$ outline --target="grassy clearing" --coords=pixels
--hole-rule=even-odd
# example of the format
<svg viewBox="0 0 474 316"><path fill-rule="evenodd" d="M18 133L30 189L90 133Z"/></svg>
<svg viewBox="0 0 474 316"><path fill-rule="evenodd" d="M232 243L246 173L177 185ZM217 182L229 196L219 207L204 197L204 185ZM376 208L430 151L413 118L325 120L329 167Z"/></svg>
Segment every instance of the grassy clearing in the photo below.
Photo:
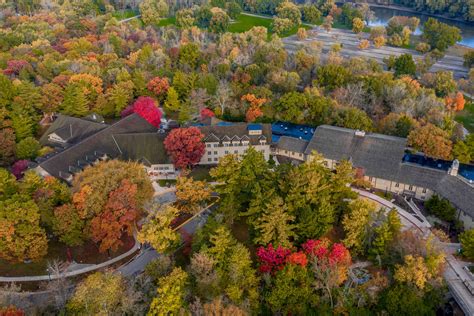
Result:
<svg viewBox="0 0 474 316"><path fill-rule="evenodd" d="M212 179L210 175L209 176L209 172L212 167L204 166L195 166L192 170L189 175L191 177L195 180L202 181L212 181Z"/></svg>
<svg viewBox="0 0 474 316"><path fill-rule="evenodd" d="M130 9L129 10L125 10L117 11L112 14L116 19L121 20L133 17L139 14L139 11Z"/></svg>
<svg viewBox="0 0 474 316"><path fill-rule="evenodd" d="M272 19L271 19L260 17L251 16L243 14L240 14L236 21L229 26L228 31L234 33L241 33L245 32L249 30L253 27L260 26L267 27L265 28L270 29L272 21Z"/></svg>
<svg viewBox="0 0 474 316"><path fill-rule="evenodd" d="M159 23L157 25L161 27L172 25L175 25L176 23L176 18L174 17L168 17L170 18L161 19Z"/></svg>
<svg viewBox="0 0 474 316"><path fill-rule="evenodd" d="M460 123L462 123L467 130L471 133L474 133L474 103L471 102L467 104L466 105L463 111L459 112L456 116L455 120Z"/></svg>

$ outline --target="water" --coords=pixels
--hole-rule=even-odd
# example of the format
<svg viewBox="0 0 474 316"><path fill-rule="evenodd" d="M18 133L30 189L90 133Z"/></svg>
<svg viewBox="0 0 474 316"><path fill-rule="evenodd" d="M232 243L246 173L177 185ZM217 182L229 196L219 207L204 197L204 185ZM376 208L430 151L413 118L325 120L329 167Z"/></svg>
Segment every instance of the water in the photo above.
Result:
<svg viewBox="0 0 474 316"><path fill-rule="evenodd" d="M403 161L420 165L426 167L446 171L452 166L452 161L448 161L430 158L421 155L411 154L407 154L403 157ZM459 175L465 178L470 182L474 181L474 165L460 164L459 171Z"/></svg>
<svg viewBox="0 0 474 316"><path fill-rule="evenodd" d="M310 141L314 133L315 128L307 125L299 125L290 123L282 122L277 122L272 124L272 130L273 140L279 141L278 140L280 136L288 136L309 141Z"/></svg>
<svg viewBox="0 0 474 316"><path fill-rule="evenodd" d="M419 13L397 10L388 8L372 7L372 11L374 11L375 15L375 20L368 25L373 26L383 26L387 25L389 19L394 16L414 16L419 18L421 22L419 27L422 27L423 23L427 21L430 16ZM440 18L436 18L444 23L458 27L461 31L462 39L459 43L469 47L474 48L474 24L470 24L457 21L448 20ZM421 30L417 28L415 34L421 34Z"/></svg>

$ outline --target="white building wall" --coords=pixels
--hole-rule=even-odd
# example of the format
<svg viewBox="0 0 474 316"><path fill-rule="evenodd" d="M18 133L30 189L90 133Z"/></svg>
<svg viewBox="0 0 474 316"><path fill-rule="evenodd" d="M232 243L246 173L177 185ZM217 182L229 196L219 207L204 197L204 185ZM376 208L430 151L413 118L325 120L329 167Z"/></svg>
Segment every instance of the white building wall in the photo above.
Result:
<svg viewBox="0 0 474 316"><path fill-rule="evenodd" d="M151 180L161 180L172 179L176 179L177 175L176 169L175 169L173 164L154 164L149 167L145 165L145 169L147 173Z"/></svg>
<svg viewBox="0 0 474 316"><path fill-rule="evenodd" d="M233 144L228 144L228 146L221 145L217 142L206 142L205 145L206 145L204 154L201 159L198 165L214 165L218 163L219 159L224 156L230 154L243 155L248 149L251 146L256 150L262 152L267 161L270 157L270 145L266 143L261 145L250 145L251 144L237 146Z"/></svg>
<svg viewBox="0 0 474 316"><path fill-rule="evenodd" d="M305 161L305 155L302 153L295 152L287 150L276 148L275 150L275 154L281 156L286 157L297 160L304 161Z"/></svg>

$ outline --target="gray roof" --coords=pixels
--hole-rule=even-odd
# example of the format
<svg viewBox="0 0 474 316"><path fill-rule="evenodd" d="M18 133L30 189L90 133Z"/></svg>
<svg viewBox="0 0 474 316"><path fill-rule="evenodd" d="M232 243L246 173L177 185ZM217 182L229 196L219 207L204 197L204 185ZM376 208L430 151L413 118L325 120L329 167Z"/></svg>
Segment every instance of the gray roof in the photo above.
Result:
<svg viewBox="0 0 474 316"><path fill-rule="evenodd" d="M41 163L40 166L51 175L60 178L64 178L64 174L69 173L74 173L88 165L99 155L106 154L110 157L120 157L120 152L112 135L118 134L133 133L142 133L155 132L158 130L137 114L132 114L109 126L84 139L78 143L62 151L57 153Z"/></svg>
<svg viewBox="0 0 474 316"><path fill-rule="evenodd" d="M282 150L286 150L290 151L304 154L309 142L304 140L292 137L285 136L281 136L278 141L277 144L277 148Z"/></svg>
<svg viewBox="0 0 474 316"><path fill-rule="evenodd" d="M365 136L357 136L354 130L332 126L322 125L317 128L309 144L306 149L305 154L310 154L314 150L321 154L326 158L334 160L350 160L355 167L365 168L367 175L382 178L386 178L388 173L396 174L400 163L403 158L406 146L406 139L402 138L372 133L366 133Z"/></svg>
<svg viewBox="0 0 474 316"><path fill-rule="evenodd" d="M474 188L457 177L449 175L446 171L429 168L410 163L404 163L403 158L406 147L406 139L378 134L368 133L363 136L356 136L354 130L324 125L317 128L305 152L309 154L314 150L331 160L351 160L354 167L364 168L365 175L429 189L449 200L458 208L474 218Z"/></svg>
<svg viewBox="0 0 474 316"><path fill-rule="evenodd" d="M142 161L143 163L148 165L153 164L159 164L172 163L165 150L163 142L166 136L165 134L153 133L133 133L131 134L117 134L113 136L121 152L121 159L130 160Z"/></svg>
<svg viewBox="0 0 474 316"><path fill-rule="evenodd" d="M239 139L245 136L249 138L250 143L253 145L258 145L260 138L261 140L263 135L269 143L272 135L271 130L271 124L260 124L262 127L262 135L249 135L248 128L248 124L242 123L234 123L236 124L221 126L203 126L199 128L204 135L205 136L204 141L209 140L207 141L217 142L222 139L226 136L232 139L236 136Z"/></svg>
<svg viewBox="0 0 474 316"><path fill-rule="evenodd" d="M63 139L67 141L67 146L78 142L90 136L107 127L107 124L99 123L84 119L80 118L77 118L59 114L51 125L42 136L40 139L40 143L44 146L52 146L50 147L62 146L62 144L55 142L50 142L48 138L50 134L55 133Z"/></svg>

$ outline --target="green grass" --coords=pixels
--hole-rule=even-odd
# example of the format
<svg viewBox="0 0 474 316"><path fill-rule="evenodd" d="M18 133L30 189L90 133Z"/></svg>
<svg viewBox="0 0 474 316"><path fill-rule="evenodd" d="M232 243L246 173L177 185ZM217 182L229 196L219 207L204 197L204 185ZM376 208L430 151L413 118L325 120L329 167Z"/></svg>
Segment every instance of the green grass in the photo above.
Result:
<svg viewBox="0 0 474 316"><path fill-rule="evenodd" d="M161 19L159 23L158 22L158 26L162 27L171 25L175 25L176 23L176 18L174 17L168 17L170 18Z"/></svg>
<svg viewBox="0 0 474 316"><path fill-rule="evenodd" d="M116 19L121 20L133 17L139 14L140 13L136 10L128 9L130 10L125 10L117 11L112 14Z"/></svg>
<svg viewBox="0 0 474 316"><path fill-rule="evenodd" d="M464 110L458 113L455 118L456 121L464 125L464 126L470 133L474 133L474 103L470 102L471 103L466 103Z"/></svg>
<svg viewBox="0 0 474 316"><path fill-rule="evenodd" d="M201 166L197 166L193 168L189 175L191 177L195 180L204 181L212 181L212 179L210 175L209 174L211 167Z"/></svg>
<svg viewBox="0 0 474 316"><path fill-rule="evenodd" d="M249 16L241 13L234 23L230 24L229 28L228 29L229 32L237 33L241 33L245 32L249 30L253 27L260 26L267 27L265 28L270 29L272 23L272 19L265 18L261 17Z"/></svg>
<svg viewBox="0 0 474 316"><path fill-rule="evenodd" d="M158 183L161 187L165 187L169 185L171 186L176 184L177 181L173 179L166 180L162 179L157 181Z"/></svg>

